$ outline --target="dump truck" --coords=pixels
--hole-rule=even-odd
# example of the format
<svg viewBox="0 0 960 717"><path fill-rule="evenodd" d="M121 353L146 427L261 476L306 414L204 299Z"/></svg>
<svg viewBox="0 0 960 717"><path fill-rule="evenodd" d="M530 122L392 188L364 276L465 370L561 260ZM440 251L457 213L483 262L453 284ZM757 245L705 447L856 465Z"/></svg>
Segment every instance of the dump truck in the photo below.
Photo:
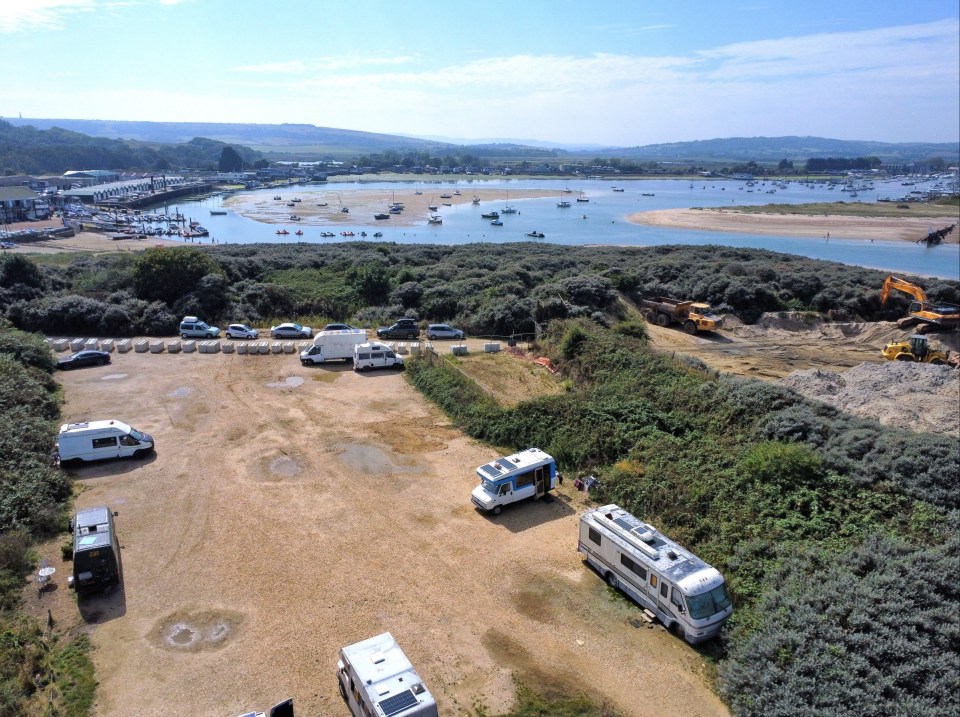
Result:
<svg viewBox="0 0 960 717"><path fill-rule="evenodd" d="M936 365L954 364L948 351L942 351L929 348L927 336L914 334L906 341L887 344L881 353L885 359L890 360L929 363Z"/></svg>
<svg viewBox="0 0 960 717"><path fill-rule="evenodd" d="M644 299L641 303L641 310L646 320L659 326L666 327L672 324L680 324L688 334L692 335L702 331L716 331L722 327L722 319L711 313L711 308L708 304L689 301L681 301L666 297L658 297L652 300Z"/></svg>
<svg viewBox="0 0 960 717"><path fill-rule="evenodd" d="M926 293L922 288L896 276L890 275L885 280L881 290L881 304L886 304L892 290L896 289L911 296L914 300L910 304L907 315L897 321L897 327L904 329L918 325L917 332L922 334L937 331L953 330L960 326L960 308L954 305L934 302L928 299Z"/></svg>

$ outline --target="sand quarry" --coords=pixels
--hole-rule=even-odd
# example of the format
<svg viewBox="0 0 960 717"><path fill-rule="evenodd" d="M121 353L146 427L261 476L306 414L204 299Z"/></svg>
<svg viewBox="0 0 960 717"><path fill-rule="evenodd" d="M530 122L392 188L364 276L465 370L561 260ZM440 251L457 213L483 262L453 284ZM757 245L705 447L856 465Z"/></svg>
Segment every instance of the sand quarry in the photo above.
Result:
<svg viewBox="0 0 960 717"><path fill-rule="evenodd" d="M496 456L494 450L463 436L395 372L356 374L346 366L302 367L294 356L118 354L110 366L63 373L65 420L116 417L154 435L159 450L147 461L103 463L74 470L80 507L106 504L117 511L125 575L123 588L77 603L65 584L71 565L60 560L57 540L40 551L57 569L54 589L39 599L28 589L28 607L41 617L50 609L61 627L90 633L99 684L94 712L101 717L174 714L231 716L291 697L306 715L344 715L333 672L340 647L388 629L399 639L446 714L465 714L477 702L496 712L510 708L514 698L513 676L550 692L583 693L627 715L724 715L727 710L710 689L707 665L696 650L659 628L637 627L638 607L612 595L576 552L578 515L590 502L567 481L552 501L515 505L495 519L479 514L468 501L476 467ZM696 356L718 370L788 382L822 397L851 405L862 415L884 415L904 382L911 382L909 401L939 425L957 425L960 371L880 362L879 346L898 335L895 325L807 324L800 319L770 317L754 327L729 324L722 337L691 337L679 330L650 327L655 346ZM543 371L528 361L521 371Z"/></svg>

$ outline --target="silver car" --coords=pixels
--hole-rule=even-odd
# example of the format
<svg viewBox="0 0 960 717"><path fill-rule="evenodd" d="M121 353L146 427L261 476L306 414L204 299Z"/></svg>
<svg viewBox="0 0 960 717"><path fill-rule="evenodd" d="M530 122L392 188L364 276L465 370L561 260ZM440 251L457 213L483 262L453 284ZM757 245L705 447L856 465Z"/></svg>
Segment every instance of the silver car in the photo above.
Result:
<svg viewBox="0 0 960 717"><path fill-rule="evenodd" d="M291 338L295 339L300 338L312 338L312 327L303 326L297 323L287 322L271 327L271 337L275 339Z"/></svg>
<svg viewBox="0 0 960 717"><path fill-rule="evenodd" d="M426 333L428 340L443 339L462 339L466 336L463 331L452 327L446 324L432 324L427 327Z"/></svg>
<svg viewBox="0 0 960 717"><path fill-rule="evenodd" d="M259 334L257 330L245 324L230 324L225 331L226 336L231 339L254 339L258 338Z"/></svg>

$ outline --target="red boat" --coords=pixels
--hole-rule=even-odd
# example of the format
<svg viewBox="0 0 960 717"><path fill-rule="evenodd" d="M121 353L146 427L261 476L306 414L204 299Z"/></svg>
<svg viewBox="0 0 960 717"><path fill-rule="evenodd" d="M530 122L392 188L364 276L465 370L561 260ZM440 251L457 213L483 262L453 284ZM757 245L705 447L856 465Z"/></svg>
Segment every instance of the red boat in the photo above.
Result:
<svg viewBox="0 0 960 717"><path fill-rule="evenodd" d="M344 231L340 233L343 236L348 236L350 237L355 236L355 233L351 231Z"/></svg>
<svg viewBox="0 0 960 717"><path fill-rule="evenodd" d="M302 236L304 232L301 230L299 230L294 233L298 236Z"/></svg>
<svg viewBox="0 0 960 717"><path fill-rule="evenodd" d="M289 233L287 230L283 229L281 230L277 230L276 233L278 235L288 235Z"/></svg>

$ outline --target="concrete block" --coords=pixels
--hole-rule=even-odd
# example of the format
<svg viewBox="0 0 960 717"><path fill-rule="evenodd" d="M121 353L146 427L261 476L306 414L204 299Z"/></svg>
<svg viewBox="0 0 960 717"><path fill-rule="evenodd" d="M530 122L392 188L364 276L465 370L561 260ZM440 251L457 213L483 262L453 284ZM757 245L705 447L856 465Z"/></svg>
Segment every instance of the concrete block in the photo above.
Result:
<svg viewBox="0 0 960 717"><path fill-rule="evenodd" d="M236 343L236 353L239 355L246 355L248 350L248 345L244 343ZM250 345L250 348L253 348L253 345Z"/></svg>
<svg viewBox="0 0 960 717"><path fill-rule="evenodd" d="M80 338L70 340L69 345L71 350L75 352L83 349L85 345L85 340Z"/></svg>
<svg viewBox="0 0 960 717"><path fill-rule="evenodd" d="M184 353L194 353L197 349L197 342L194 340L184 340L182 345L182 349Z"/></svg>
<svg viewBox="0 0 960 717"><path fill-rule="evenodd" d="M298 352L309 350L313 345L311 342L304 342L306 341L302 342L298 345Z"/></svg>
<svg viewBox="0 0 960 717"><path fill-rule="evenodd" d="M451 353L455 356L462 356L468 354L468 347L463 344L451 346Z"/></svg>
<svg viewBox="0 0 960 717"><path fill-rule="evenodd" d="M134 349L136 353L145 353L149 351L149 341L145 339L141 339L136 341L134 345Z"/></svg>
<svg viewBox="0 0 960 717"><path fill-rule="evenodd" d="M53 349L58 352L64 351L68 348L69 344L68 339L54 339L52 343Z"/></svg>
<svg viewBox="0 0 960 717"><path fill-rule="evenodd" d="M501 351L500 342L488 342L483 344L483 348L484 352L493 353Z"/></svg>
<svg viewBox="0 0 960 717"><path fill-rule="evenodd" d="M99 343L100 345L99 339L93 338L87 339L84 343L84 348L88 350L99 350Z"/></svg>
<svg viewBox="0 0 960 717"><path fill-rule="evenodd" d="M115 350L115 339L106 339L100 342L100 346L101 350L111 353Z"/></svg>
<svg viewBox="0 0 960 717"><path fill-rule="evenodd" d="M222 347L222 352L225 354L234 354L235 344L232 342L225 342Z"/></svg>
<svg viewBox="0 0 960 717"><path fill-rule="evenodd" d="M117 343L117 349L119 353L125 353L129 352L132 348L132 339L123 339Z"/></svg>
<svg viewBox="0 0 960 717"><path fill-rule="evenodd" d="M220 353L222 345L221 340L211 340L208 342L210 345L210 353Z"/></svg>
<svg viewBox="0 0 960 717"><path fill-rule="evenodd" d="M154 354L163 353L165 346L163 340L156 340L149 342L149 349L150 353Z"/></svg>
<svg viewBox="0 0 960 717"><path fill-rule="evenodd" d="M399 342L396 349L396 353L402 355L406 355L408 352L408 350L406 342Z"/></svg>
<svg viewBox="0 0 960 717"><path fill-rule="evenodd" d="M175 339L168 342L167 347L167 352L173 354L181 352L182 348L181 342L179 339Z"/></svg>
<svg viewBox="0 0 960 717"><path fill-rule="evenodd" d="M282 342L274 341L270 347L273 354L278 354L282 352Z"/></svg>
<svg viewBox="0 0 960 717"><path fill-rule="evenodd" d="M421 353L421 343L418 341L414 341L409 343L410 351L410 356L419 356Z"/></svg>
<svg viewBox="0 0 960 717"><path fill-rule="evenodd" d="M283 343L283 354L292 354L296 351L294 342L288 341Z"/></svg>

